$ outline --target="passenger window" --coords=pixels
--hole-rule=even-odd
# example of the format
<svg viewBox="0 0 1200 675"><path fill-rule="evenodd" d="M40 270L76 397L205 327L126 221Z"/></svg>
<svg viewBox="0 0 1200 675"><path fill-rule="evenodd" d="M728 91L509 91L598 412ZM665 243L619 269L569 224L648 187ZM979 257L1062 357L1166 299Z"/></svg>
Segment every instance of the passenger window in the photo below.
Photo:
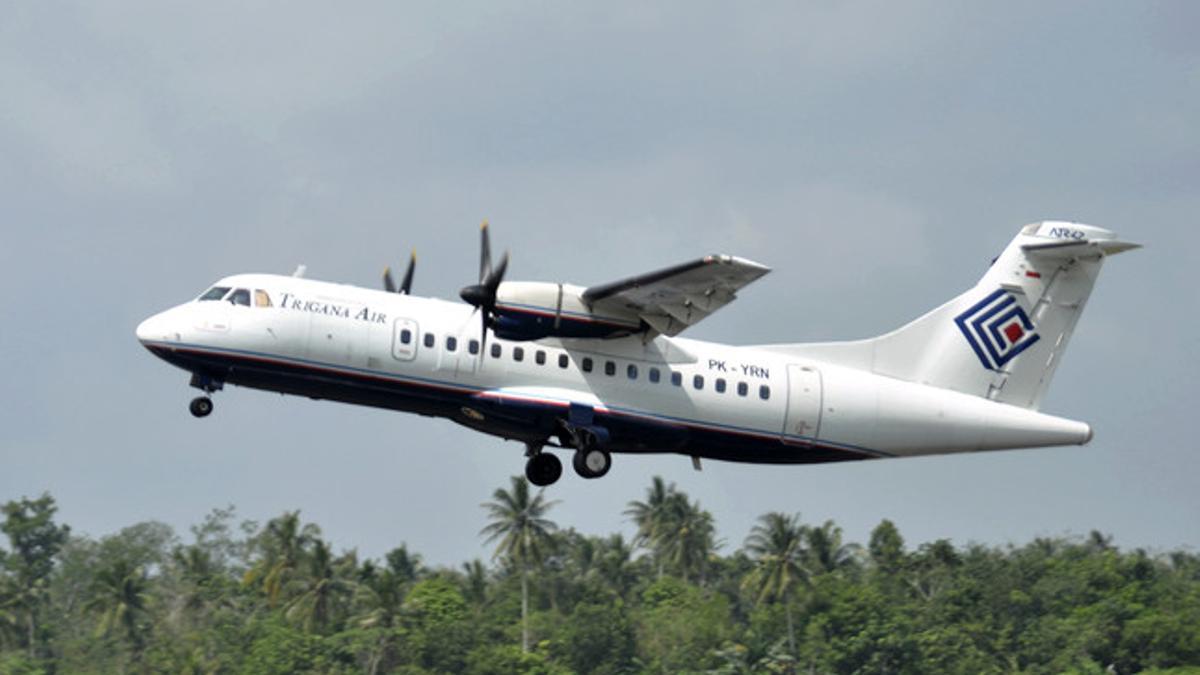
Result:
<svg viewBox="0 0 1200 675"><path fill-rule="evenodd" d="M544 365L546 360L546 354L544 350L537 350L535 356L535 360L538 365Z"/></svg>
<svg viewBox="0 0 1200 675"><path fill-rule="evenodd" d="M568 367L569 363L569 357L565 354L560 354L558 358L558 366L564 369Z"/></svg>
<svg viewBox="0 0 1200 675"><path fill-rule="evenodd" d="M513 359L518 362L523 361L524 351L522 347L517 346L513 348Z"/></svg>
<svg viewBox="0 0 1200 675"><path fill-rule="evenodd" d="M468 343L468 350L471 355L475 355L479 353L480 344L478 340L472 339Z"/></svg>
<svg viewBox="0 0 1200 675"><path fill-rule="evenodd" d="M659 383L661 376L660 370L655 367L651 367L648 372L648 377L649 381L653 383Z"/></svg>
<svg viewBox="0 0 1200 675"><path fill-rule="evenodd" d="M726 381L722 378L717 378L715 381L715 388L718 393L724 393L726 389Z"/></svg>
<svg viewBox="0 0 1200 675"><path fill-rule="evenodd" d="M589 357L584 357L581 363L581 367L584 372L591 372L593 369L593 360Z"/></svg>
<svg viewBox="0 0 1200 675"><path fill-rule="evenodd" d="M682 374L677 371L671 371L671 384L675 386L681 386L682 382Z"/></svg>
<svg viewBox="0 0 1200 675"><path fill-rule="evenodd" d="M769 386L765 385L761 385L759 389L759 397L763 400L768 400L770 397L770 390Z"/></svg>
<svg viewBox="0 0 1200 675"><path fill-rule="evenodd" d="M230 295L229 300L232 304L246 306L250 306L250 292L246 289L238 288Z"/></svg>
<svg viewBox="0 0 1200 675"><path fill-rule="evenodd" d="M704 377L701 375L695 375L693 379L693 384L694 388L698 390L702 390L704 386Z"/></svg>
<svg viewBox="0 0 1200 675"><path fill-rule="evenodd" d="M456 351L457 343L456 337L447 335L446 340L446 350L450 352Z"/></svg>
<svg viewBox="0 0 1200 675"><path fill-rule="evenodd" d="M604 370L606 375L611 376L615 375L616 369L616 363L610 360L605 362L605 366Z"/></svg>
<svg viewBox="0 0 1200 675"><path fill-rule="evenodd" d="M211 301L222 300L229 291L231 287L213 287L207 291L197 299L200 301Z"/></svg>
<svg viewBox="0 0 1200 675"><path fill-rule="evenodd" d="M737 392L739 396L745 397L748 392L748 385L744 382L739 382L737 386Z"/></svg>
<svg viewBox="0 0 1200 675"><path fill-rule="evenodd" d="M411 330L407 329L402 329L400 336L400 340L402 344L406 345L410 344L412 338L412 334Z"/></svg>
<svg viewBox="0 0 1200 675"><path fill-rule="evenodd" d="M500 358L502 355L502 348L500 344L494 343L491 349L491 356L494 358Z"/></svg>
<svg viewBox="0 0 1200 675"><path fill-rule="evenodd" d="M425 347L430 348L434 347L435 341L435 335L432 333L426 333L424 336L424 343Z"/></svg>
<svg viewBox="0 0 1200 675"><path fill-rule="evenodd" d="M627 377L631 380L636 380L638 375L638 367L634 364L629 364L627 367Z"/></svg>
<svg viewBox="0 0 1200 675"><path fill-rule="evenodd" d="M255 300L255 307L271 307L272 305L268 294L263 290L257 288L254 292Z"/></svg>

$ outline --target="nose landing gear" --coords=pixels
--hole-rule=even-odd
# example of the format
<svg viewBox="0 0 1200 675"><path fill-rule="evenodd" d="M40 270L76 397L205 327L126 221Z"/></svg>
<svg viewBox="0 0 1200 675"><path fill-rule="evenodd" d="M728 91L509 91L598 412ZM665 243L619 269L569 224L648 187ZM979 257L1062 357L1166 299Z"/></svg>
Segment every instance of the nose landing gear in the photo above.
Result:
<svg viewBox="0 0 1200 675"><path fill-rule="evenodd" d="M223 388L223 382L210 376L194 373L189 384L193 387L200 389L206 394L195 398L189 403L189 411L195 418L203 418L212 413L214 406L213 401L208 395Z"/></svg>
<svg viewBox="0 0 1200 675"><path fill-rule="evenodd" d="M194 417L201 418L208 416L213 411L213 401L207 396L193 398L189 405L189 410Z"/></svg>

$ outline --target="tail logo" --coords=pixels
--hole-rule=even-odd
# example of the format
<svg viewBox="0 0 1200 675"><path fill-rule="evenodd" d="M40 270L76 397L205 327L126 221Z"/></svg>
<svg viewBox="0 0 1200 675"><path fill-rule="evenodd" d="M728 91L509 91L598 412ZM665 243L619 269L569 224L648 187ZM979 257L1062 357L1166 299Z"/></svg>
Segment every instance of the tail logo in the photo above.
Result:
<svg viewBox="0 0 1200 675"><path fill-rule="evenodd" d="M985 368L998 370L1030 346L1037 342L1039 338L1029 317L1013 295L1002 289L994 292L956 317L954 321Z"/></svg>

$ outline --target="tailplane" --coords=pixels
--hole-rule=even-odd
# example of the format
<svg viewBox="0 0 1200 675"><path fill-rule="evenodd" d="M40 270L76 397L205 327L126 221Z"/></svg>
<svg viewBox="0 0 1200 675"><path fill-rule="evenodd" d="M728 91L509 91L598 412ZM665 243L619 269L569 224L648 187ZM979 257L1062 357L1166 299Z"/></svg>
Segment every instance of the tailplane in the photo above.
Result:
<svg viewBox="0 0 1200 675"><path fill-rule="evenodd" d="M901 328L874 339L839 343L779 346L788 352L867 370L887 376L953 390L1027 408L1037 409L1088 299L1105 257L1140 246L1118 240L1113 232L1089 225L1050 221L1026 225L973 288Z"/></svg>

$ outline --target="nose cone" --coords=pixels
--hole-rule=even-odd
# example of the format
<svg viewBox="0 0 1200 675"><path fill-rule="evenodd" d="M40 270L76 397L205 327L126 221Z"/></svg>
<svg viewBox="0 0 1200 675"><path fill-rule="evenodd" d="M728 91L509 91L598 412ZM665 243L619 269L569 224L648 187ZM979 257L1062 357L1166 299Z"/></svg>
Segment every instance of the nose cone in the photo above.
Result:
<svg viewBox="0 0 1200 675"><path fill-rule="evenodd" d="M166 341L177 338L171 329L170 320L165 316L168 312L163 312L152 316L141 322L137 327L135 332L138 340L146 346L148 343Z"/></svg>

